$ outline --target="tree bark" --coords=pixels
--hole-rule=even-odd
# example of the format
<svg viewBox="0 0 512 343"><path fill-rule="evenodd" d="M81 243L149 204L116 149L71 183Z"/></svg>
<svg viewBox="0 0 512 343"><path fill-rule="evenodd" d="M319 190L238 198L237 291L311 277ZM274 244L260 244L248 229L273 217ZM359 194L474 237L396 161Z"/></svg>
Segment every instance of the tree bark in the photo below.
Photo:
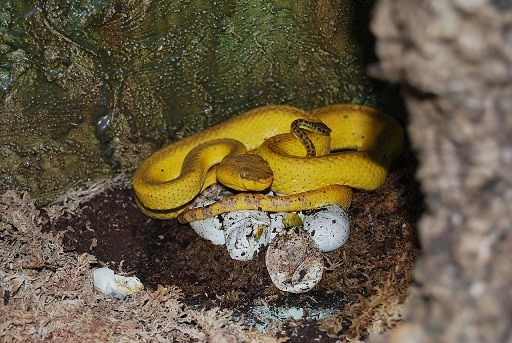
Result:
<svg viewBox="0 0 512 343"><path fill-rule="evenodd" d="M408 131L420 164L417 176L422 186L427 208L419 226L423 254L416 266L415 275L417 286L413 290L404 324L390 336L390 340L396 342L503 342L512 340L512 232L512 16L512 2L499 0L457 1L436 0L413 2L406 0L381 0L376 8L372 29L377 38L377 50L381 62L371 70L384 79L402 84L410 117Z"/></svg>

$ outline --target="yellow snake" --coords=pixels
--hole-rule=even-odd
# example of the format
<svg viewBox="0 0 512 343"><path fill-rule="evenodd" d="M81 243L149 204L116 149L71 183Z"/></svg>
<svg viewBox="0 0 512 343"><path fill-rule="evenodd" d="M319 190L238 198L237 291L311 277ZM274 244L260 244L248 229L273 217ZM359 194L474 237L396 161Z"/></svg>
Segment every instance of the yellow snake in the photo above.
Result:
<svg viewBox="0 0 512 343"><path fill-rule="evenodd" d="M215 126L160 149L143 162L134 174L133 181L137 204L144 213L154 218L168 219L177 217L200 191L216 181L210 167L217 165L226 155L238 155L247 149L259 155L269 163L274 174L271 189L278 193L293 195L270 200L259 194L241 194L234 202L227 201L213 212L200 208L185 212L179 219L183 222L202 218L215 212L249 208L275 211L277 207L294 211L297 203L306 208L321 207L316 201L339 197L339 192L345 192L338 201L348 206L346 198L350 196L350 191L343 191L347 186L365 190L374 190L384 183L391 163L401 152L403 145L403 131L400 125L390 116L370 107L355 105L338 104L327 106L308 112L287 105L265 106L251 110ZM323 149L313 157L307 157L307 149L289 134L292 121L303 118L308 122L323 122L332 130L329 137L308 132L308 137L314 142L314 146ZM329 154L329 138L331 151L350 149L339 153Z"/></svg>

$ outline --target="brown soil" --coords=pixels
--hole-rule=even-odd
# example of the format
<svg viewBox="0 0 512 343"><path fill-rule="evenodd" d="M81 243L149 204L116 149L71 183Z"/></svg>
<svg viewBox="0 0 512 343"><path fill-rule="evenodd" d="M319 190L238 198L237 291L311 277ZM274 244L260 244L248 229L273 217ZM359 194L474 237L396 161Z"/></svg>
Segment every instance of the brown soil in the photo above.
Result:
<svg viewBox="0 0 512 343"><path fill-rule="evenodd" d="M350 214L351 230L349 241L337 251L325 254L326 271L320 284L308 293L298 295L285 293L273 286L265 268L263 250L253 261L243 262L231 260L224 246L216 246L201 238L187 225L181 225L175 221L159 221L146 217L135 206L131 189L116 187L101 193L80 204L73 214L46 221L44 230L63 233L65 250L92 254L103 264L126 273L136 275L149 290L157 290L158 285L179 287L183 293L183 302L192 308L209 310L216 307L234 310L234 318L242 318L246 326L267 325L267 331L277 336L293 338L293 342L334 342L342 336L363 339L371 333L379 333L397 325L412 277L413 263L419 252L416 236L415 224L422 210L422 200L418 185L413 178L417 163L408 151L396 162L385 186L373 193L355 192ZM254 309L263 307L273 309L302 308L302 319L263 319ZM318 318L321 312L325 318Z"/></svg>

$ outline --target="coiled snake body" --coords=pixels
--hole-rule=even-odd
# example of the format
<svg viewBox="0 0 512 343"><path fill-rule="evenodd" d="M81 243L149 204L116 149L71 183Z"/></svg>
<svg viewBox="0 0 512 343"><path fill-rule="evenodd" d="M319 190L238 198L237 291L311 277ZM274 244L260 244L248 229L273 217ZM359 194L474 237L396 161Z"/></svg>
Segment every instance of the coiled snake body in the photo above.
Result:
<svg viewBox="0 0 512 343"><path fill-rule="evenodd" d="M179 218L182 223L238 209L257 209L271 211L293 211L324 206L330 203L336 203L346 208L350 205L351 191L349 187L370 191L379 188L386 180L391 163L402 151L404 138L402 128L394 118L373 108L358 105L337 104L322 107L308 112L287 105L264 106L246 112L229 120L169 145L155 152L140 165L133 177L133 186L139 208L149 216L160 219ZM181 214L200 191L216 181L212 168L228 156L244 154L247 150L260 156L268 162L273 173L271 189L277 193L291 195L271 197L258 193L243 193L205 208L192 209ZM308 149L290 133L292 121L303 118L306 122L321 122L331 129L330 135L307 132L307 136L316 148L316 156L308 156ZM343 150L337 153L329 152Z"/></svg>

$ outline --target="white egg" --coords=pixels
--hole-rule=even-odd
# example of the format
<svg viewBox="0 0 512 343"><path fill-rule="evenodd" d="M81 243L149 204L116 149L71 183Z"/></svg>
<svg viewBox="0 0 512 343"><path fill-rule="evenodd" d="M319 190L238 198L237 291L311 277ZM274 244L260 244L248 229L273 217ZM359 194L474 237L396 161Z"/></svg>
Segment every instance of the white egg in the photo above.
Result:
<svg viewBox="0 0 512 343"><path fill-rule="evenodd" d="M201 220L193 221L189 223L193 230L201 237L212 242L213 244L217 245L221 245L225 244L225 237L222 224L218 217L211 217Z"/></svg>
<svg viewBox="0 0 512 343"><path fill-rule="evenodd" d="M200 236L216 245L221 245L225 244L225 237L221 220L218 216L215 216L201 220L193 221L189 223L192 229ZM217 184L214 184L206 189L196 197L191 205L191 208L202 207L209 205L226 196L234 194Z"/></svg>
<svg viewBox="0 0 512 343"><path fill-rule="evenodd" d="M303 218L303 228L310 234L314 241L318 244L320 251L325 252L334 251L343 245L348 239L350 231L350 221L346 212L337 205L330 205L323 208L315 210L307 211Z"/></svg>

